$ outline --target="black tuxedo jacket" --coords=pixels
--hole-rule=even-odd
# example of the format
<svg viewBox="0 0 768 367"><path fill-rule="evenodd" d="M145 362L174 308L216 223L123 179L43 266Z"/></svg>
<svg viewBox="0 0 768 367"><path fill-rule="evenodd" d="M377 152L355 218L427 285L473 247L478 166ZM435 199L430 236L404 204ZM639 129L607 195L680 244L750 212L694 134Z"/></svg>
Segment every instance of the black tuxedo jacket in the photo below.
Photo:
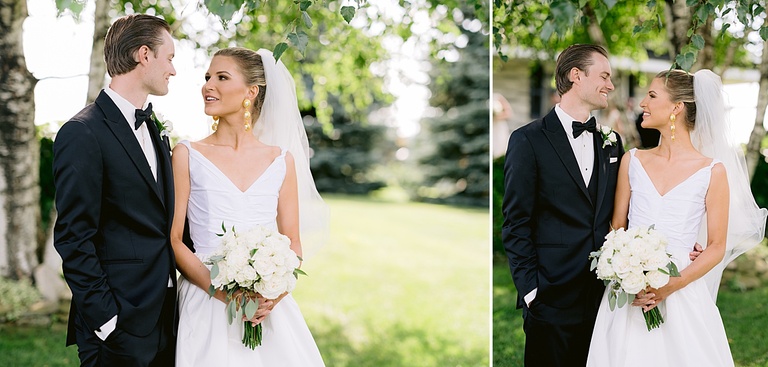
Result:
<svg viewBox="0 0 768 367"><path fill-rule="evenodd" d="M619 163L623 152L621 139L616 143L602 148L603 142L600 133L595 133L597 181L596 201L592 202L564 129L553 108L545 117L514 131L509 140L505 163L505 191L502 207L504 217L502 238L518 295L517 308L526 307L523 297L538 287L536 298L531 304L531 309L539 308L542 317L565 323L577 322L595 315L604 286L589 269L589 254L601 246L610 228Z"/></svg>
<svg viewBox="0 0 768 367"><path fill-rule="evenodd" d="M158 182L154 177L133 131L118 108L103 90L94 103L87 106L61 128L55 139L53 165L58 215L54 231L54 246L62 257L64 275L73 295L71 307L67 345L74 344L76 312L86 323L82 327L89 331L98 329L112 317L118 315L117 328L137 336L148 335L158 322L170 275L175 285L176 274L174 257L169 239L174 206L174 192L169 148L166 141L162 140L154 123L147 123L158 158Z"/></svg>

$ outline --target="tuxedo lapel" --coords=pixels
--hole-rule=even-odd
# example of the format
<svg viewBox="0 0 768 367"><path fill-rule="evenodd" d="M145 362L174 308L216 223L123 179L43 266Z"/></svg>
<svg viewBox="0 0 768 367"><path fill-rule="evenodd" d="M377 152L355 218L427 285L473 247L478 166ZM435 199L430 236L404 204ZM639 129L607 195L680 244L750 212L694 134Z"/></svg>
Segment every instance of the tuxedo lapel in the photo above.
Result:
<svg viewBox="0 0 768 367"><path fill-rule="evenodd" d="M162 199L159 189L148 162L137 140L128 123L118 108L106 93L102 91L95 102L105 114L105 122L119 142L145 181L152 189L158 199Z"/></svg>
<svg viewBox="0 0 768 367"><path fill-rule="evenodd" d="M558 156L576 185L580 188L582 192L588 200L590 196L583 177L579 171L578 164L565 132L559 119L553 109L551 112L544 117L544 134L552 145Z"/></svg>
<svg viewBox="0 0 768 367"><path fill-rule="evenodd" d="M158 170L162 172L162 182L158 181L164 194L163 198L166 200L163 203L166 208L170 207L169 200L173 195L173 191L171 191L172 181L171 179L172 175L169 146L164 138L161 139L159 131L155 123L153 122L148 122L147 124L151 138L157 154Z"/></svg>
<svg viewBox="0 0 768 367"><path fill-rule="evenodd" d="M603 143L601 134L599 132L593 134L594 138L594 142L596 149L595 159L598 160L596 165L598 170L598 182L596 206L596 214L600 211L604 197L605 197L608 180L608 168L610 157L610 153L611 151L610 146L602 147Z"/></svg>

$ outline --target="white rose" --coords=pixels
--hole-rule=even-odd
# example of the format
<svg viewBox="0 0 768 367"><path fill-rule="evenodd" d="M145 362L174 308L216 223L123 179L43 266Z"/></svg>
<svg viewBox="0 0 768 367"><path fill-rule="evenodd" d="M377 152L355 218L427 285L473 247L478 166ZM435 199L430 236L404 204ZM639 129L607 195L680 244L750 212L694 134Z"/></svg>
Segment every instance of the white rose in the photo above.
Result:
<svg viewBox="0 0 768 367"><path fill-rule="evenodd" d="M657 289L666 285L669 281L670 276L657 270L653 271L648 271L645 275L650 286Z"/></svg>
<svg viewBox="0 0 768 367"><path fill-rule="evenodd" d="M261 281L254 285L254 289L264 297L270 299L274 299L281 295L286 290L287 286L287 282L283 279L279 277L273 277L269 278L263 278Z"/></svg>
<svg viewBox="0 0 768 367"><path fill-rule="evenodd" d="M276 266L273 261L271 256L266 250L262 248L256 252L252 258L253 260L253 266L256 270L261 276L269 276L273 274L276 270Z"/></svg>
<svg viewBox="0 0 768 367"><path fill-rule="evenodd" d="M607 135L607 134L611 133L611 128L607 126L601 125L600 128L601 132L603 135Z"/></svg>
<svg viewBox="0 0 768 367"><path fill-rule="evenodd" d="M287 284L285 291L290 292L291 292L295 289L297 282L297 277L292 274L290 274L285 277Z"/></svg>
<svg viewBox="0 0 768 367"><path fill-rule="evenodd" d="M613 279L615 276L615 274L609 258L608 256L601 256L598 260L596 271L598 279L608 280L609 279Z"/></svg>
<svg viewBox="0 0 768 367"><path fill-rule="evenodd" d="M235 274L234 279L238 285L245 288L249 287L257 280L258 276L257 272L253 267L249 266L244 266L242 270Z"/></svg>
<svg viewBox="0 0 768 367"><path fill-rule="evenodd" d="M608 136L608 140L612 143L616 143L617 141L617 137L615 133L616 132L611 132Z"/></svg>
<svg viewBox="0 0 768 367"><path fill-rule="evenodd" d="M626 277L621 280L621 286L624 291L629 294L636 294L642 290L646 287L646 279L643 275L635 273L629 273Z"/></svg>
<svg viewBox="0 0 768 367"><path fill-rule="evenodd" d="M632 268L629 260L629 256L626 256L620 253L615 253L611 260L611 263L613 270L619 278L623 279L631 272Z"/></svg>

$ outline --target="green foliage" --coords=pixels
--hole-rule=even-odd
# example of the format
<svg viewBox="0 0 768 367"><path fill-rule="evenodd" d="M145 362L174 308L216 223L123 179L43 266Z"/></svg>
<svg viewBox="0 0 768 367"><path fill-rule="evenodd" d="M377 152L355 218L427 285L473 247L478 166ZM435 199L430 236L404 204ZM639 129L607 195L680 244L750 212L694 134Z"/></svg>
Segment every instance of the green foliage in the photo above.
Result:
<svg viewBox="0 0 768 367"><path fill-rule="evenodd" d="M768 207L768 164L766 161L766 157L760 154L751 184L751 189L758 207L764 208Z"/></svg>
<svg viewBox="0 0 768 367"><path fill-rule="evenodd" d="M16 320L29 309L29 307L39 301L41 297L38 290L26 279L16 281L4 277L0 277L0 292L3 296L0 299L0 322Z"/></svg>
<svg viewBox="0 0 768 367"><path fill-rule="evenodd" d="M41 125L37 127L37 134L40 144L39 178L40 194L39 203L41 211L41 233L47 235L49 229L51 225L51 214L54 209L55 203L55 188L53 180L53 170L52 166L53 160L53 144L52 133L48 130L47 125Z"/></svg>
<svg viewBox="0 0 768 367"><path fill-rule="evenodd" d="M529 0L494 1L493 26L493 41L495 49L503 60L507 58L508 47L533 49L546 55L550 59L558 52L573 43L596 43L588 32L590 24L597 24L604 36L607 47L612 54L642 59L647 57L646 49L661 54L665 49L665 35L657 32L649 32L653 24L661 22L660 18L655 12L648 12L646 0L634 0L622 1L620 6L610 6L609 2L598 0L555 0L544 2ZM663 2L655 6L663 10Z"/></svg>
<svg viewBox="0 0 768 367"><path fill-rule="evenodd" d="M665 53L666 26L668 2L637 0L622 1L620 7L616 1L588 0L552 0L547 3L537 3L530 0L514 0L509 1L494 1L493 37L494 45L502 60L506 60L505 46L519 47L524 46L551 55L574 43L600 43L588 33L589 24L598 24L609 52L615 55L625 55L637 58L645 58L646 49L658 54ZM743 34L736 36L727 30L733 25L747 26L743 33L757 32L763 40L768 39L768 27L762 25L766 16L764 6L757 0L741 0L729 2L722 0L686 1L692 15L687 34L688 42L680 47L678 53L672 56L674 68L691 69L696 61L698 53L707 45L699 30L708 20L718 19L721 25L718 37L714 37L715 65L723 64L730 53L724 49L733 47L733 43L746 44L754 42ZM743 47L735 51L734 63L742 67L748 58Z"/></svg>
<svg viewBox="0 0 768 367"><path fill-rule="evenodd" d="M489 61L487 48L483 44L482 39L488 37L481 32L472 32L461 28L462 35L468 38L467 47L458 50L459 60L455 62L439 60L433 62L430 104L444 111L441 115L422 121L425 132L420 137L420 145L429 145L432 149L417 158L420 164L424 179L416 194L418 199L426 201L488 207L489 189L489 111L488 107Z"/></svg>
<svg viewBox="0 0 768 367"><path fill-rule="evenodd" d="M310 161L311 168L316 185L320 192L329 193L365 194L383 187L385 183L372 177L370 172L377 164L384 164L387 157L391 157L394 144L386 135L387 130L384 126L369 124L363 124L344 116L333 117L334 127L330 134L325 134L322 126L310 116L306 116L305 121L311 122L305 126L311 148L314 153Z"/></svg>

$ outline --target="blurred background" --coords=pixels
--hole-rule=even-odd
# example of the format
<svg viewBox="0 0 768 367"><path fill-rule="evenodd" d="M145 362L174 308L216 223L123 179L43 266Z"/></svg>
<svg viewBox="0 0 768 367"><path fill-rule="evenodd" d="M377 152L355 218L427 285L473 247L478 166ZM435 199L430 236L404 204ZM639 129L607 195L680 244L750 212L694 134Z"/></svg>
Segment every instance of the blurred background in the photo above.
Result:
<svg viewBox="0 0 768 367"><path fill-rule="evenodd" d="M543 3L526 0L495 3L493 11L494 51L492 71L493 147L493 366L522 366L524 346L521 311L515 309L516 293L501 238L504 158L509 134L517 128L548 113L559 100L553 77L556 56L569 45L576 43L600 44L609 51L615 89L610 95L608 109L595 111L598 123L610 126L621 134L626 149L652 147L659 143L659 132L639 127L642 110L638 105L646 95L648 86L658 72L681 66L692 71L709 68L722 77L726 94L733 139L744 147L751 176L753 193L760 207L768 207L768 164L766 158L768 143L764 120L768 97L768 31L765 8L748 1L619 1L584 1L556 0ZM768 366L768 348L760 341L768 336L768 248L765 241L729 265L723 275L718 303L737 366Z"/></svg>
<svg viewBox="0 0 768 367"><path fill-rule="evenodd" d="M51 148L59 126L92 100L109 81L103 62L103 38L111 22L119 16L139 12L162 16L170 23L176 43L176 76L171 78L169 95L150 98L156 111L173 123L172 141L201 139L209 134L212 120L203 114L201 89L210 57L217 49L234 45L255 49L288 47L281 58L296 80L300 106L312 151L311 167L318 187L331 208L331 239L303 268L310 276L302 278L294 294L328 366L486 366L490 363L489 130L489 4L478 1L336 1L42 0L13 0L0 4L0 137L0 300L0 366L78 366L76 347L64 348L69 293L61 275L61 261L52 246L51 227L56 218L51 168Z"/></svg>

